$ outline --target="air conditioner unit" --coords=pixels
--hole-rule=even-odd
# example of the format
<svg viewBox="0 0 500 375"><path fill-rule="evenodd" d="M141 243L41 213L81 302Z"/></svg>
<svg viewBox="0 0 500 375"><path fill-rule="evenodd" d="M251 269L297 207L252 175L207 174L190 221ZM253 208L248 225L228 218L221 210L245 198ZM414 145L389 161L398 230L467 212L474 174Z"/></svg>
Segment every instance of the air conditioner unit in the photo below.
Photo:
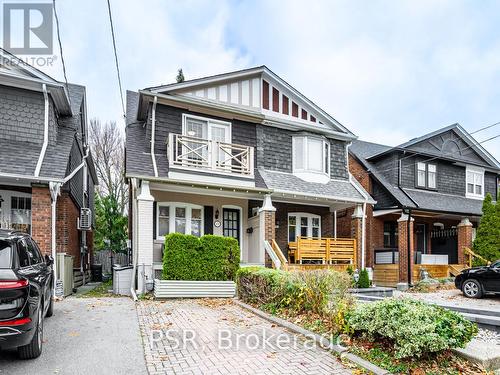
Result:
<svg viewBox="0 0 500 375"><path fill-rule="evenodd" d="M87 208L82 208L80 212L80 216L78 222L78 229L84 231L91 230L92 220L92 213L91 209Z"/></svg>

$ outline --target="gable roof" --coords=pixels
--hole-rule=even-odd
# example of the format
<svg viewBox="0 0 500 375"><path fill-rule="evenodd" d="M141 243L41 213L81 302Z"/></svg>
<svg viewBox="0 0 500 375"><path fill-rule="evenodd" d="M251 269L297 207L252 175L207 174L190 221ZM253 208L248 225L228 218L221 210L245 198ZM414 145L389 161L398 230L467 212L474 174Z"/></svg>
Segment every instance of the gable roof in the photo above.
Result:
<svg viewBox="0 0 500 375"><path fill-rule="evenodd" d="M441 158L454 159L459 158L463 161L481 165L496 169L500 169L500 163L469 133L459 124L455 123L410 140L394 147L388 148L375 153L367 158L376 158L382 155L390 153L394 151L401 150L405 151L410 150L418 154L425 155L429 155ZM442 144L443 148L436 147L436 151L430 151L418 146L437 137L441 136L441 138L446 135L450 138L450 134L456 135L456 139L444 139ZM449 152L444 147L448 140L454 143L458 153ZM471 156L467 157L466 150L474 151L479 158L475 160ZM458 140L464 143L464 147L460 147L457 143Z"/></svg>
<svg viewBox="0 0 500 375"><path fill-rule="evenodd" d="M138 109L138 115L140 119L144 118L147 109L146 102L153 96L183 102L195 103L199 105L222 110L237 111L252 117L258 122L273 126L284 127L288 126L294 129L304 129L318 132L333 137L351 140L357 138L354 134L329 114L297 90L287 82L265 66L256 67L205 77L177 83L147 88L140 91L143 100L139 100ZM151 97L144 101L146 96Z"/></svg>
<svg viewBox="0 0 500 375"><path fill-rule="evenodd" d="M59 112L63 115L70 115L73 113L70 103L70 97L69 88L62 83L57 81L48 75L28 64L0 47L0 84L36 91L42 91L42 85L45 84L48 92L51 96Z"/></svg>

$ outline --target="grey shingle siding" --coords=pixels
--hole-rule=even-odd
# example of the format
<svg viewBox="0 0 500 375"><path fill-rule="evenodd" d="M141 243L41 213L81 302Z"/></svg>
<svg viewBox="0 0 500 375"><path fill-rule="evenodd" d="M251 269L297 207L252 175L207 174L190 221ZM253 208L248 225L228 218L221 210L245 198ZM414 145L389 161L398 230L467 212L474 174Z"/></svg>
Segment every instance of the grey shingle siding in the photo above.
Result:
<svg viewBox="0 0 500 375"><path fill-rule="evenodd" d="M44 126L44 98L42 93L5 86L0 86L0 138L12 141L28 142L38 144L43 144ZM50 130L49 135L49 142L54 143L56 139L56 120L52 100L50 100L49 125Z"/></svg>
<svg viewBox="0 0 500 375"><path fill-rule="evenodd" d="M80 207L84 206L83 205L83 168L81 168L69 182L67 188L69 188L70 194ZM82 157L77 141L75 140L72 147L69 160L67 173L69 173L80 165Z"/></svg>
<svg viewBox="0 0 500 375"><path fill-rule="evenodd" d="M390 154L376 161L371 162L377 169L382 176L390 183L397 186L398 181L399 159L398 154Z"/></svg>
<svg viewBox="0 0 500 375"><path fill-rule="evenodd" d="M385 189L377 182L373 181L372 186L372 196L377 202L375 206L376 209L390 208L398 206L398 202L394 198L393 196L388 193L386 189Z"/></svg>
<svg viewBox="0 0 500 375"><path fill-rule="evenodd" d="M330 139L330 162L331 160L330 170L331 178L344 179L348 179L348 172L346 166L346 156L347 158L346 149L346 142L332 139Z"/></svg>
<svg viewBox="0 0 500 375"><path fill-rule="evenodd" d="M485 172L484 181L485 187L484 185L485 193L490 193L495 200L498 194L497 189L497 177L494 173Z"/></svg>
<svg viewBox="0 0 500 375"><path fill-rule="evenodd" d="M267 170L272 170L290 173L292 173L292 134L293 132L283 129L261 125L257 125L257 167L261 167Z"/></svg>

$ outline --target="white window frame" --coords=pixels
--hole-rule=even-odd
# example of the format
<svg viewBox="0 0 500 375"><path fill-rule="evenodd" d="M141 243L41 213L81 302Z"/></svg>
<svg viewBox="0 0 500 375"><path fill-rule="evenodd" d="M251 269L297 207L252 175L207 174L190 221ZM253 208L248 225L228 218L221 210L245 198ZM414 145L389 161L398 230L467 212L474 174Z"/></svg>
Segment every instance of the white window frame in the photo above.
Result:
<svg viewBox="0 0 500 375"><path fill-rule="evenodd" d="M200 205L193 204L181 202L158 202L156 212L156 238L159 240L164 240L165 236L159 235L159 219L160 207L165 206L169 206L169 233L180 233L175 231L175 208L186 208L186 225L185 234L191 234L192 209L200 209L201 211L200 237L204 235L204 207Z"/></svg>
<svg viewBox="0 0 500 375"><path fill-rule="evenodd" d="M224 126L227 128L226 139L225 143L231 143L232 137L232 122L223 121L205 117L183 113L182 118L182 134L187 136L188 135L186 130L187 126L187 119L191 118L192 119L203 121L207 122L208 129L207 130L207 139L211 141L212 131L211 131L212 127L219 127Z"/></svg>
<svg viewBox="0 0 500 375"><path fill-rule="evenodd" d="M296 241L296 237L300 235L301 231L301 226L300 219L304 217L308 218L307 233L307 237L312 238L312 219L315 218L319 219L319 228L318 226L320 238L321 238L321 228L322 224L320 215L302 212L295 212L291 213L288 213L287 224L287 240L289 240L290 230L290 226L289 222L291 216L296 216L296 222L295 226L296 230L296 234L294 242Z"/></svg>
<svg viewBox="0 0 500 375"><path fill-rule="evenodd" d="M328 182L330 178L330 164L331 154L330 143L326 138L310 135L297 135L292 137L292 171L298 177L310 182ZM315 171L308 168L309 162L308 158L309 158L308 148L310 139L318 140L322 141L322 148L321 157L322 171ZM303 155L301 156L303 161L303 168L296 168L296 158L301 157L296 154L296 143L299 138L303 140ZM322 176L327 177L321 179L318 181L318 176ZM325 162L326 157L328 157L327 162Z"/></svg>
<svg viewBox="0 0 500 375"><path fill-rule="evenodd" d="M415 170L415 177L416 181L415 184L417 188L427 189L432 190L437 190L437 182L438 172L437 163L430 163L423 161L421 161L416 163ZM429 183L429 175L430 173L434 173L435 177L434 179L435 185L436 186L430 186ZM422 184L419 183L419 171L423 171L424 173L424 183ZM429 166L434 166L435 170L434 172L430 172L429 170ZM421 170L419 169L419 165L420 165L423 164L425 169Z"/></svg>
<svg viewBox="0 0 500 375"><path fill-rule="evenodd" d="M465 195L467 198L478 199L483 199L485 195L484 172L485 172L484 168L478 167L476 166L466 165L465 184ZM469 193L468 190L469 178L469 173L473 175L473 179L472 183L474 187L474 193ZM481 180L481 185L476 184L474 176L479 175ZM481 194L475 194L476 186L481 186Z"/></svg>
<svg viewBox="0 0 500 375"><path fill-rule="evenodd" d="M2 228L4 228L3 223L8 224L9 229L12 222L12 216L11 199L12 197L31 198L30 228L31 233L33 229L32 223L33 201L32 194L28 193L11 190L0 190L0 195L4 201L2 203L2 208L0 212L0 223L2 223Z"/></svg>

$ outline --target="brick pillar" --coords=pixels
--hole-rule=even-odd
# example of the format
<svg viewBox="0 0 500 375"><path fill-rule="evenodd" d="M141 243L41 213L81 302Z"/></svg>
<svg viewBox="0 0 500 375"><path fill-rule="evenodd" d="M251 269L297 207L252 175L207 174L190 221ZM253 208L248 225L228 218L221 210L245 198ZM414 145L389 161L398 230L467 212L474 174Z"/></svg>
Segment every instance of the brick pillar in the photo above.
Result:
<svg viewBox="0 0 500 375"><path fill-rule="evenodd" d="M468 218L463 218L461 222L458 224L457 229L458 244L457 248L458 254L458 264L466 264L465 254L464 249L467 248L471 249L473 242L473 225Z"/></svg>
<svg viewBox="0 0 500 375"><path fill-rule="evenodd" d="M275 226L276 208L272 204L271 197L270 195L266 195L262 206L259 211L259 213L261 216L261 224L264 228L263 232L264 240L270 241L275 239L276 230ZM272 267L272 260L264 249L264 262L266 267Z"/></svg>
<svg viewBox="0 0 500 375"><path fill-rule="evenodd" d="M354 267L360 269L362 266L362 239L363 241L362 224L363 211L361 205L357 205L351 218L351 238L355 239L356 241L355 258L355 262Z"/></svg>
<svg viewBox="0 0 500 375"><path fill-rule="evenodd" d="M398 237L399 259L399 280L400 284L408 284L408 262L410 262L411 270L412 274L414 267L414 232L413 228L415 219L411 218L409 227L410 233L409 239L410 245L410 259L408 259L408 215L402 214L398 221Z"/></svg>
<svg viewBox="0 0 500 375"><path fill-rule="evenodd" d="M32 185L32 205L31 209L32 221L32 229L31 227L32 236L39 246L43 254L51 255L51 195L48 186L40 185Z"/></svg>
<svg viewBox="0 0 500 375"><path fill-rule="evenodd" d="M140 293L146 292L146 287L145 282L154 279L153 270L153 206L154 198L150 193L148 181L142 181L142 184L139 196L137 198L137 213L136 211L138 225L137 232L137 248L134 250L138 252L138 265L137 286Z"/></svg>

